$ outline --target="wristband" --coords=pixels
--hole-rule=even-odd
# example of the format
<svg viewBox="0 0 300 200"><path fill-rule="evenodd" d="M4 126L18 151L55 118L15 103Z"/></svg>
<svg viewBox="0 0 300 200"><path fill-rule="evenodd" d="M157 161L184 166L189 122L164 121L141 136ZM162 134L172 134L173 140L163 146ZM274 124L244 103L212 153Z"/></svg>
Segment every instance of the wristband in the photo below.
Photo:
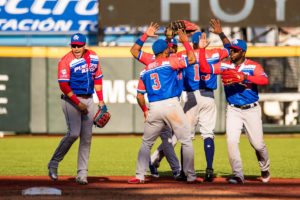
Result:
<svg viewBox="0 0 300 200"><path fill-rule="evenodd" d="M140 45L138 46L143 46L143 45L147 38L148 37L146 33L144 33L136 42L136 44Z"/></svg>
<svg viewBox="0 0 300 200"><path fill-rule="evenodd" d="M69 97L73 103L75 103L77 105L81 104L80 103L80 101L74 93L71 97Z"/></svg>
<svg viewBox="0 0 300 200"><path fill-rule="evenodd" d="M142 105L144 106L141 106L141 108L143 111L144 112L148 111L148 109L146 105Z"/></svg>
<svg viewBox="0 0 300 200"><path fill-rule="evenodd" d="M219 34L220 39L222 40L226 38L227 38L225 34L222 32Z"/></svg>
<svg viewBox="0 0 300 200"><path fill-rule="evenodd" d="M183 43L184 48L185 46L186 51L191 51L192 49L191 44L190 46L189 41L188 43L187 41Z"/></svg>

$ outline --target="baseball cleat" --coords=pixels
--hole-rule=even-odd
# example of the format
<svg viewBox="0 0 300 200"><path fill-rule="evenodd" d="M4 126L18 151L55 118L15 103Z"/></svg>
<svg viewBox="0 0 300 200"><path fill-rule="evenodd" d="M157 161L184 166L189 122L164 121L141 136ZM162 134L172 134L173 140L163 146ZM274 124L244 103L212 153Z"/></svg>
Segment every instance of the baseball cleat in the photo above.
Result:
<svg viewBox="0 0 300 200"><path fill-rule="evenodd" d="M270 179L271 176L269 171L268 170L266 171L261 171L261 179L263 183L268 183Z"/></svg>
<svg viewBox="0 0 300 200"><path fill-rule="evenodd" d="M173 172L173 176L176 181L187 181L187 177L185 175L183 171L176 171L178 172Z"/></svg>
<svg viewBox="0 0 300 200"><path fill-rule="evenodd" d="M75 181L77 181L75 182L81 185L87 185L88 184L87 177L76 177Z"/></svg>
<svg viewBox="0 0 300 200"><path fill-rule="evenodd" d="M213 169L207 168L206 171L204 178L204 182L213 182L214 176L213 174L214 170Z"/></svg>
<svg viewBox="0 0 300 200"><path fill-rule="evenodd" d="M159 178L158 170L157 169L154 165L150 164L149 163L149 167L151 175L151 176L155 178Z"/></svg>
<svg viewBox="0 0 300 200"><path fill-rule="evenodd" d="M195 184L202 183L202 179L201 178L197 178L192 181L187 181L188 184Z"/></svg>
<svg viewBox="0 0 300 200"><path fill-rule="evenodd" d="M228 183L233 184L244 184L244 180L239 177L235 176L234 176L232 177L231 177L227 179Z"/></svg>
<svg viewBox="0 0 300 200"><path fill-rule="evenodd" d="M57 168L50 167L48 168L49 172L48 174L51 179L51 180L55 181L58 180Z"/></svg>
<svg viewBox="0 0 300 200"><path fill-rule="evenodd" d="M129 182L127 183L132 184L141 184L145 183L145 181L137 178L133 178L127 181Z"/></svg>

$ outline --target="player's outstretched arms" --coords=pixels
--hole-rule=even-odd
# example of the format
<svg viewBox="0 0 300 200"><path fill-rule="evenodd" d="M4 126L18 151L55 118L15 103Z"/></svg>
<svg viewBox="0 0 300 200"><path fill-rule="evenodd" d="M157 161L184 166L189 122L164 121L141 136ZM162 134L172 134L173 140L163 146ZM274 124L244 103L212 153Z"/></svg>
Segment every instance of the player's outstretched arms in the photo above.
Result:
<svg viewBox="0 0 300 200"><path fill-rule="evenodd" d="M210 23L210 27L209 31L215 34L219 35L219 36L223 43L224 47L226 47L226 45L230 45L230 41L224 33L223 33L221 24L220 20L216 19L211 19L209 23Z"/></svg>
<svg viewBox="0 0 300 200"><path fill-rule="evenodd" d="M130 51L133 56L133 57L138 58L140 52L144 44L144 43L148 37L157 37L159 36L154 33L159 29L159 25L156 23L151 22L145 33L134 43Z"/></svg>

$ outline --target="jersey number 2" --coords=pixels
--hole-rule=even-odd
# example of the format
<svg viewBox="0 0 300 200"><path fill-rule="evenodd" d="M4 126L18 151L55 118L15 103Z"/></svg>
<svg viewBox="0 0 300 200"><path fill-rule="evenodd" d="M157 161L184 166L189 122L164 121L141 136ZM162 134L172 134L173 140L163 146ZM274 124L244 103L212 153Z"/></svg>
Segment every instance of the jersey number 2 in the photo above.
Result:
<svg viewBox="0 0 300 200"><path fill-rule="evenodd" d="M155 82L154 83L152 86L153 91L154 90L158 90L162 87L161 86L158 74L156 73L154 73L150 75L151 79Z"/></svg>

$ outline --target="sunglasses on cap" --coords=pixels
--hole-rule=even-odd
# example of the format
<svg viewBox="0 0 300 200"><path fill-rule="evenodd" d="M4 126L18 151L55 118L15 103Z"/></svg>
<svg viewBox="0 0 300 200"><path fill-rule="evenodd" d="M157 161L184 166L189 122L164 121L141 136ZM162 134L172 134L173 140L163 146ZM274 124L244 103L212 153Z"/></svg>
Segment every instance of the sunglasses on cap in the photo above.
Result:
<svg viewBox="0 0 300 200"><path fill-rule="evenodd" d="M71 47L74 48L81 48L85 45L74 44L71 44Z"/></svg>

